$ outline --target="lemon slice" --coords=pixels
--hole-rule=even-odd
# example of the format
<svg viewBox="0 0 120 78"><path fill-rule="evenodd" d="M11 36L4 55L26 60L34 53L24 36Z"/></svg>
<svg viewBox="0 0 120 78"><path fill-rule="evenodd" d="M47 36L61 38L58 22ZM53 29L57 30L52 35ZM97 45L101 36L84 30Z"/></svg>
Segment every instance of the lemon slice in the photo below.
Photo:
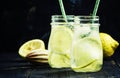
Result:
<svg viewBox="0 0 120 78"><path fill-rule="evenodd" d="M53 53L49 56L50 60L49 58L48 61L51 67L55 68L59 68L70 67L70 59L64 55L55 53Z"/></svg>
<svg viewBox="0 0 120 78"><path fill-rule="evenodd" d="M74 60L72 60L74 64L71 66L76 69L79 68L77 69L83 68L90 65L91 64L100 58L102 54L102 51L100 43L96 40L92 38L83 38L85 39L81 39L75 42L77 43L74 43L74 46L72 55L74 58Z"/></svg>
<svg viewBox="0 0 120 78"><path fill-rule="evenodd" d="M23 57L26 57L32 50L41 49L45 50L45 46L44 42L40 39L32 39L34 40L30 40L26 42L22 45L21 46L19 49L19 55Z"/></svg>
<svg viewBox="0 0 120 78"><path fill-rule="evenodd" d="M50 37L49 44L48 48L50 52L49 54L48 61L51 67L58 68L66 67L70 67L70 58L69 60L70 56L69 55L72 41L73 35L73 33L71 29L67 27L63 26L57 26L53 28L52 29L51 36Z"/></svg>
<svg viewBox="0 0 120 78"><path fill-rule="evenodd" d="M99 61L95 60L91 62L90 63L83 67L78 67L73 69L77 72L95 72L99 71L102 67L102 63Z"/></svg>
<svg viewBox="0 0 120 78"><path fill-rule="evenodd" d="M67 27L63 26L57 26L53 28L51 34L49 44L49 48L55 52L60 53L67 54L69 51L71 46L73 35L73 33L71 29Z"/></svg>

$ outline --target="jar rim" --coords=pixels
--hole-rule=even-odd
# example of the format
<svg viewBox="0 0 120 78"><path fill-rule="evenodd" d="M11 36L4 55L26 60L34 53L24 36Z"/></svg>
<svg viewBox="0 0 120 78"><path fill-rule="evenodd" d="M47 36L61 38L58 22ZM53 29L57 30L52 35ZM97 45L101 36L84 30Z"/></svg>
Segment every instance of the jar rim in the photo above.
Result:
<svg viewBox="0 0 120 78"><path fill-rule="evenodd" d="M52 17L56 17L54 16L59 17L63 17L63 15L52 15ZM73 16L74 17L76 15L65 15L68 16Z"/></svg>
<svg viewBox="0 0 120 78"><path fill-rule="evenodd" d="M88 15L77 15L74 17L98 17L100 16L96 16Z"/></svg>
<svg viewBox="0 0 120 78"><path fill-rule="evenodd" d="M87 15L89 16L85 15L77 15L79 16L75 16L75 18L84 19L92 19L99 20L99 16L93 16Z"/></svg>

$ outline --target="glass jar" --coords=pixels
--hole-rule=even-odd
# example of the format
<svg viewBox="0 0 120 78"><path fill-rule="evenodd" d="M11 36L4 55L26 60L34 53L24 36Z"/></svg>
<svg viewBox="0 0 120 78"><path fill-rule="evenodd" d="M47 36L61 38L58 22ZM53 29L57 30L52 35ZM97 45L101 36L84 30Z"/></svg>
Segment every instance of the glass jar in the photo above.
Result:
<svg viewBox="0 0 120 78"><path fill-rule="evenodd" d="M95 72L100 70L102 66L103 62L103 55L102 46L99 34L99 25L100 27L99 21L99 17L97 16L75 16L75 20L74 33L72 45L70 56L71 56L71 68L76 72Z"/></svg>
<svg viewBox="0 0 120 78"><path fill-rule="evenodd" d="M49 40L48 47L49 52L48 61L49 65L53 68L65 68L70 67L70 53L71 47L73 36L73 29L74 19L74 15L67 15L67 21L65 21L62 15L53 15L52 17L51 28L51 32Z"/></svg>

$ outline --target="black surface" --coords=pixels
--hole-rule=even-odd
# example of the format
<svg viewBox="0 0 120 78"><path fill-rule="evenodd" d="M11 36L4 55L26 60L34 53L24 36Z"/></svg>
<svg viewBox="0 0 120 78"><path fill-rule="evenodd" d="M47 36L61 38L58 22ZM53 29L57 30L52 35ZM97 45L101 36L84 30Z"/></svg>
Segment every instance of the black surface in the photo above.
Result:
<svg viewBox="0 0 120 78"><path fill-rule="evenodd" d="M29 62L26 60L20 57L17 52L15 53L2 53L0 56L0 57L5 59L1 60L0 58L0 78L120 78L120 63L115 61L114 58L104 59L103 67L102 68L99 72L89 73L79 73L73 72L70 68L64 69L55 69L51 68L48 64L44 64L34 65Z"/></svg>

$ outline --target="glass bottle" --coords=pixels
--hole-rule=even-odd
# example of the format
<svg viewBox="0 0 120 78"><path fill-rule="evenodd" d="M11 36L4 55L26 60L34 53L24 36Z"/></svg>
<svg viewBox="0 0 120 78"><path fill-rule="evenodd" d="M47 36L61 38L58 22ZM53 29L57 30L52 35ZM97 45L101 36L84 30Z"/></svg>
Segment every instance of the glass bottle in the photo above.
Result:
<svg viewBox="0 0 120 78"><path fill-rule="evenodd" d="M75 16L75 20L74 33L73 39L72 46L70 54L71 58L71 68L76 72L95 72L100 70L102 66L103 62L103 55L102 46L99 34L99 28L100 24L99 23L99 17L97 16Z"/></svg>
<svg viewBox="0 0 120 78"><path fill-rule="evenodd" d="M70 53L71 47L73 36L73 29L74 19L74 15L67 15L67 21L65 21L62 15L53 15L52 18L51 27L51 31L49 40L48 47L49 52L48 61L49 65L53 68L66 68L70 67Z"/></svg>

